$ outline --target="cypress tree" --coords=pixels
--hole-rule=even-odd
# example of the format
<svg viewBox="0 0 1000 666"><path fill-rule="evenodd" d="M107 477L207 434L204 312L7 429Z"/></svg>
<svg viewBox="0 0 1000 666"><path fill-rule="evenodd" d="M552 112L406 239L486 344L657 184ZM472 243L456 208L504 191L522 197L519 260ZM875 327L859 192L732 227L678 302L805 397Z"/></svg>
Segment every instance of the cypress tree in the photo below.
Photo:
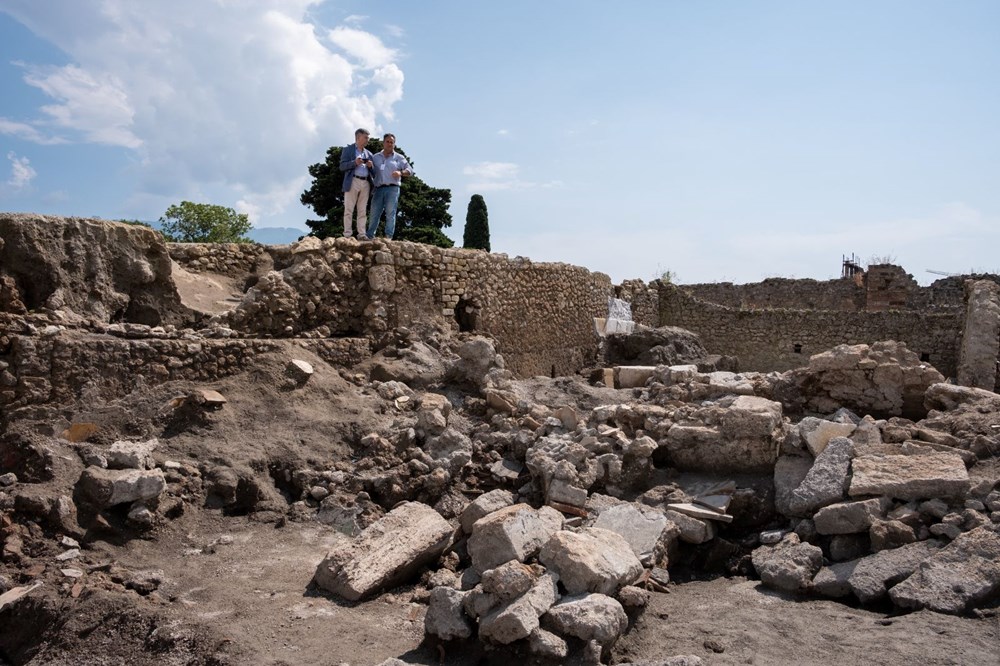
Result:
<svg viewBox="0 0 1000 666"><path fill-rule="evenodd" d="M480 249L490 252L490 236L488 222L488 213L484 198L480 194L475 194L470 198L463 238L463 247L467 249Z"/></svg>

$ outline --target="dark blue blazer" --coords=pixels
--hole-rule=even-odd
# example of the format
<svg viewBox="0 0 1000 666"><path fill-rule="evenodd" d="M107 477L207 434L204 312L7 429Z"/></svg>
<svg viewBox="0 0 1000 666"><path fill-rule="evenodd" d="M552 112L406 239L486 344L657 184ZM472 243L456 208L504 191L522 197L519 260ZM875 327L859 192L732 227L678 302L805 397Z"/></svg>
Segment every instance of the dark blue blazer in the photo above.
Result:
<svg viewBox="0 0 1000 666"><path fill-rule="evenodd" d="M340 170L345 172L343 183L343 191L347 192L351 190L354 174L353 174L355 166L354 162L358 154L356 145L352 143L344 148L341 155ZM371 171L369 170L368 180L370 185L372 181Z"/></svg>

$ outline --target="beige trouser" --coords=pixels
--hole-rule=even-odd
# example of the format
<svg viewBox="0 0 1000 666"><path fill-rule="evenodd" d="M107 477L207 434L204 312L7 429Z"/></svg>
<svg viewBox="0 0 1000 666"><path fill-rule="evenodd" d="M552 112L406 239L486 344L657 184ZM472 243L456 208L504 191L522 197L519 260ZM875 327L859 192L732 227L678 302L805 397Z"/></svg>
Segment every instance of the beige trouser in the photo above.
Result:
<svg viewBox="0 0 1000 666"><path fill-rule="evenodd" d="M351 189L344 194L344 218L343 225L344 229L343 236L348 238L352 236L352 218L357 207L357 217L356 222L357 238L365 237L367 222L367 210L370 186L367 179L353 178Z"/></svg>

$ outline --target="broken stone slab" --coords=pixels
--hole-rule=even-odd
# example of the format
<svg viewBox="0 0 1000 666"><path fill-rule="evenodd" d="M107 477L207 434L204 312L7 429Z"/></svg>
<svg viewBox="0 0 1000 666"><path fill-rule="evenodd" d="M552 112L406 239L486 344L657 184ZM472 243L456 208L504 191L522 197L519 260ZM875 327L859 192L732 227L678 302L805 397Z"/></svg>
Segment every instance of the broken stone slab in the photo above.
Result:
<svg viewBox="0 0 1000 666"><path fill-rule="evenodd" d="M831 439L835 437L850 437L857 427L852 423L840 423L812 417L804 417L797 427L800 436L813 456L818 456L826 447Z"/></svg>
<svg viewBox="0 0 1000 666"><path fill-rule="evenodd" d="M715 537L715 526L713 523L689 516L673 510L668 510L664 512L668 519L677 526L680 531L680 540L694 545L705 543Z"/></svg>
<svg viewBox="0 0 1000 666"><path fill-rule="evenodd" d="M847 577L847 583L852 593L863 603L872 603L883 599L891 587L910 576L920 563L933 555L942 545L935 540L929 540L910 544L891 550L882 551L847 564L853 564Z"/></svg>
<svg viewBox="0 0 1000 666"><path fill-rule="evenodd" d="M691 517L706 520L712 520L727 523L732 522L734 516L720 513L711 509L706 508L693 503L667 503L666 508Z"/></svg>
<svg viewBox="0 0 1000 666"><path fill-rule="evenodd" d="M773 481L775 489L775 509L784 516L790 516L797 515L792 512L791 503L794 492L802 483L805 479L813 465L813 459L807 456L785 455L778 459L775 466Z"/></svg>
<svg viewBox="0 0 1000 666"><path fill-rule="evenodd" d="M559 634L571 636L587 641L594 640L605 646L613 644L627 628L628 619L624 609L618 601L611 597L600 593L593 593L566 597L550 608L544 617L545 626Z"/></svg>
<svg viewBox="0 0 1000 666"><path fill-rule="evenodd" d="M927 608L939 612L954 614L964 613L995 596L1000 589L1000 534L985 526L963 534L922 562L911 576L891 589L889 593L892 600L898 607L909 609Z"/></svg>
<svg viewBox="0 0 1000 666"><path fill-rule="evenodd" d="M156 465L151 453L159 443L156 438L143 442L121 440L114 442L104 454L108 467L112 469L153 469Z"/></svg>
<svg viewBox="0 0 1000 666"><path fill-rule="evenodd" d="M504 482L516 482L524 470L524 466L518 462L504 458L493 463L490 467L490 472L495 479Z"/></svg>
<svg viewBox="0 0 1000 666"><path fill-rule="evenodd" d="M583 529L578 532L563 531L555 533L539 552L539 561L549 569L557 574L563 586L569 594L580 594L586 592L596 592L613 595L620 587L636 582L644 568L626 540L620 534L600 528L592 527Z"/></svg>
<svg viewBox="0 0 1000 666"><path fill-rule="evenodd" d="M617 366L615 370L617 378L617 388L643 388L651 377L652 378L656 370L656 366Z"/></svg>
<svg viewBox="0 0 1000 666"><path fill-rule="evenodd" d="M451 542L454 530L441 515L426 505L414 502L404 502L362 531L356 539L329 552L317 568L314 579L320 587L347 600L356 601L408 580L423 566L437 559Z"/></svg>
<svg viewBox="0 0 1000 666"><path fill-rule="evenodd" d="M546 487L546 501L581 508L587 504L588 493L586 489L575 486L561 478L553 478Z"/></svg>
<svg viewBox="0 0 1000 666"><path fill-rule="evenodd" d="M158 469L148 470L129 469L125 470L109 470L96 467L89 467L82 473L76 488L84 498L98 508L104 508L124 503L155 499L166 489L166 482L162 471Z"/></svg>
<svg viewBox="0 0 1000 666"><path fill-rule="evenodd" d="M971 485L966 467L960 456L946 453L929 453L921 455L868 455L855 458L852 465L853 476L850 485L849 494L853 497L872 495L882 495L904 500L939 498L944 497L963 498L968 492Z"/></svg>
<svg viewBox="0 0 1000 666"><path fill-rule="evenodd" d="M641 563L645 565L652 564L671 549L671 541L675 541L681 532L666 516L663 512L644 505L633 503L622 503L602 510L592 526L614 532L623 537Z"/></svg>
<svg viewBox="0 0 1000 666"><path fill-rule="evenodd" d="M511 492L503 489L495 489L480 496L470 503L463 511L460 518L460 522L463 532L471 534L476 521L495 511L514 504L515 495Z"/></svg>
<svg viewBox="0 0 1000 666"><path fill-rule="evenodd" d="M706 508L720 514L725 514L732 501L732 494L720 494L716 495L709 495L692 498L693 503Z"/></svg>
<svg viewBox="0 0 1000 666"><path fill-rule="evenodd" d="M868 531L875 520L884 517L885 513L892 503L889 498L881 497L864 500L843 502L827 506L819 510L813 517L816 529L819 534L833 535L850 534Z"/></svg>
<svg viewBox="0 0 1000 666"><path fill-rule="evenodd" d="M512 560L523 562L537 553L550 537L562 528L563 518L559 512L549 506L536 510L524 503L500 509L489 514L474 523L468 545L468 549L474 568L481 573Z"/></svg>
<svg viewBox="0 0 1000 666"><path fill-rule="evenodd" d="M483 640L499 644L508 644L527 637L540 626L539 618L550 609L559 597L557 586L558 578L553 572L547 572L540 576L530 590L522 596L515 599L499 609L489 612L479 619L479 637Z"/></svg>
<svg viewBox="0 0 1000 666"><path fill-rule="evenodd" d="M450 640L470 638L472 634L472 626L470 621L463 611L462 600L467 593L445 586L439 586L431 590L424 622L425 632L446 641Z"/></svg>
<svg viewBox="0 0 1000 666"><path fill-rule="evenodd" d="M817 457L802 483L793 492L789 504L789 508L793 515L807 515L824 506L836 503L845 498L848 482L848 475L851 465L851 442L848 438L839 437L831 440L827 447Z"/></svg>
<svg viewBox="0 0 1000 666"><path fill-rule="evenodd" d="M810 590L813 577L820 571L823 563L822 549L807 543L801 543L797 535L793 534L788 535L775 546L762 546L754 550L751 555L753 565L765 586L794 593Z"/></svg>

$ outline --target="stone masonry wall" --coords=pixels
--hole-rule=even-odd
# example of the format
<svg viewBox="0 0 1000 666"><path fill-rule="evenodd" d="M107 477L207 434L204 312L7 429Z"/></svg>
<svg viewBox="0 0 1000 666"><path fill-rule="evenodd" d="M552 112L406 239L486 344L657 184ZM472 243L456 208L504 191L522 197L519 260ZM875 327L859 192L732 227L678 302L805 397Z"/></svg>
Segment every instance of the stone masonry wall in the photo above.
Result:
<svg viewBox="0 0 1000 666"><path fill-rule="evenodd" d="M957 313L928 314L915 311L870 312L846 312L789 310L741 310L699 301L680 288L664 284L660 290L660 324L683 327L697 333L709 352L739 356L741 369L763 371L783 371L806 365L810 356L841 344L871 343L882 340L894 340L906 343L907 347L924 358L946 376L955 376L957 364L957 349L962 327L961 316Z"/></svg>
<svg viewBox="0 0 1000 666"><path fill-rule="evenodd" d="M739 309L771 309L780 308L843 311L857 311L865 308L865 289L850 278L824 281L804 279L769 278L757 283L737 285L729 282L680 285L682 289L700 300Z"/></svg>
<svg viewBox="0 0 1000 666"><path fill-rule="evenodd" d="M11 409L33 404L68 403L86 399L91 393L104 399L127 394L142 384L154 385L175 380L211 381L243 371L256 355L276 352L289 345L290 341L254 339L192 339L189 332L185 338L148 337L139 339L97 334L73 336L56 334L15 335L0 365L0 408ZM295 341L332 363L348 367L370 356L369 340L344 337L343 339ZM133 327L141 331L148 327ZM147 329L142 335L151 335Z"/></svg>
<svg viewBox="0 0 1000 666"><path fill-rule="evenodd" d="M170 258L187 270L193 272L211 272L229 276L243 276L254 271L255 267L262 256L271 254L271 248L255 243L166 243Z"/></svg>
<svg viewBox="0 0 1000 666"><path fill-rule="evenodd" d="M284 336L313 335L320 336L375 335L395 327L435 322L467 331L493 335L511 370L520 375L571 374L596 361L598 341L591 320L607 313L607 298L614 292L608 276L565 264L534 263L529 260L470 250L443 249L416 243L375 241L363 244L352 240L308 238L292 246L290 267L263 275L236 310L222 317L236 331L257 335Z"/></svg>
<svg viewBox="0 0 1000 666"><path fill-rule="evenodd" d="M654 284L646 285L642 280L636 279L634 280L626 280L616 289L617 297L630 303L633 321L639 324L652 327L658 326L659 314L659 301L658 292Z"/></svg>

